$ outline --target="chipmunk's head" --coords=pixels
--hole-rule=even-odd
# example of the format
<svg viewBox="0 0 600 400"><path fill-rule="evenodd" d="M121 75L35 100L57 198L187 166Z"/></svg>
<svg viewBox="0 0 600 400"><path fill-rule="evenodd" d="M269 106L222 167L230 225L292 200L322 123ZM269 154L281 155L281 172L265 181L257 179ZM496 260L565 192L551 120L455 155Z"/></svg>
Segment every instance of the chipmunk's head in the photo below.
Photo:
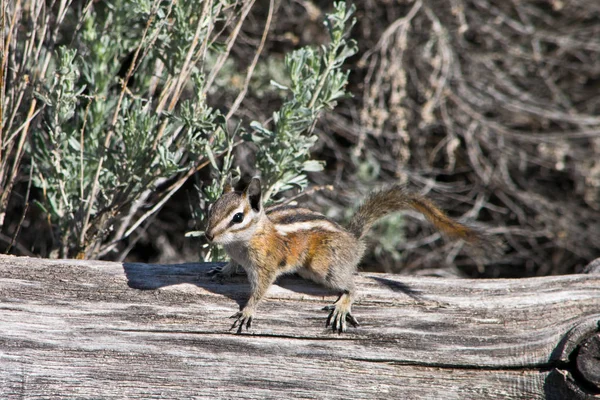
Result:
<svg viewBox="0 0 600 400"><path fill-rule="evenodd" d="M257 223L264 214L261 197L261 184L260 179L254 177L243 192L237 192L229 185L226 186L223 194L212 206L209 212L208 224L205 234L208 240L214 243L223 245L240 242L247 242L252 236L257 226Z"/></svg>

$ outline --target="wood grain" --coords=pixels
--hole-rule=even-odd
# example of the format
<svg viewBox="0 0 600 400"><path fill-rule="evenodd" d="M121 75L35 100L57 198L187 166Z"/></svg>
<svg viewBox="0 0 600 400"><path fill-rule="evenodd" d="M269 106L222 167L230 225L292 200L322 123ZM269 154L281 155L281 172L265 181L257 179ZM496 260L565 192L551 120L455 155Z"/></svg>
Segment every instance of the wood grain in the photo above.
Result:
<svg viewBox="0 0 600 400"><path fill-rule="evenodd" d="M356 277L360 295L352 311L362 326L340 335L324 329L326 313L320 309L335 300L335 294L296 277L287 277L271 288L264 303L260 305L251 331L238 336L228 331L232 322L229 318L244 300L249 290L243 275L223 284L211 281L205 274L212 264L152 265L0 256L0 398L225 398L248 399L279 398L368 399L520 399L565 398L559 386L569 379L578 389L573 398L600 398L588 387L579 388L577 379L569 374L568 357L579 336L592 334L600 318L600 274L577 275L511 280L463 280L362 273ZM570 332L578 332L568 345L565 336Z"/></svg>

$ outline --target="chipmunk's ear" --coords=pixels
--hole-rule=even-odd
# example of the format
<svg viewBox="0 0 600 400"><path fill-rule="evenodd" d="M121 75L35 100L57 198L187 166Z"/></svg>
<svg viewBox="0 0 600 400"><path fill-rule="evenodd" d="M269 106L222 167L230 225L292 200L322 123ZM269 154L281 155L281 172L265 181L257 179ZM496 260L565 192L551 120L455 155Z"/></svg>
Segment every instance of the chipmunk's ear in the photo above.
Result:
<svg viewBox="0 0 600 400"><path fill-rule="evenodd" d="M244 192L245 197L247 198L249 202L251 207L258 213L261 209L261 182L259 178L253 177L251 181L247 187Z"/></svg>
<svg viewBox="0 0 600 400"><path fill-rule="evenodd" d="M233 187L231 178L230 177L224 187L223 192L223 194L229 193L234 191L234 187Z"/></svg>

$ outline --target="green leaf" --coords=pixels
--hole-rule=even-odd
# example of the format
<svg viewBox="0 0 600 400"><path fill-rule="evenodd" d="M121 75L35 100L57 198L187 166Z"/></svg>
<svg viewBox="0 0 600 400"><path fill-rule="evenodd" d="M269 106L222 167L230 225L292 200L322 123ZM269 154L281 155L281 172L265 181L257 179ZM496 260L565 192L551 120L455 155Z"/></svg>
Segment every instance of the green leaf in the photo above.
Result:
<svg viewBox="0 0 600 400"><path fill-rule="evenodd" d="M308 160L303 163L303 165L302 170L308 172L318 172L323 170L324 168L324 162L322 161L312 160Z"/></svg>
<svg viewBox="0 0 600 400"><path fill-rule="evenodd" d="M215 158L211 148L210 145L207 144L205 147L206 154L209 159L212 166L214 168L218 170L218 165Z"/></svg>
<svg viewBox="0 0 600 400"><path fill-rule="evenodd" d="M70 136L68 139L69 146L74 150L78 152L81 150L81 145L79 140L74 136Z"/></svg>
<svg viewBox="0 0 600 400"><path fill-rule="evenodd" d="M185 233L185 237L189 238L190 237L200 237L204 236L205 231L189 231Z"/></svg>
<svg viewBox="0 0 600 400"><path fill-rule="evenodd" d="M289 88L288 87L278 83L279 82L273 81L275 80L270 80L270 84L276 88L282 90L289 90Z"/></svg>

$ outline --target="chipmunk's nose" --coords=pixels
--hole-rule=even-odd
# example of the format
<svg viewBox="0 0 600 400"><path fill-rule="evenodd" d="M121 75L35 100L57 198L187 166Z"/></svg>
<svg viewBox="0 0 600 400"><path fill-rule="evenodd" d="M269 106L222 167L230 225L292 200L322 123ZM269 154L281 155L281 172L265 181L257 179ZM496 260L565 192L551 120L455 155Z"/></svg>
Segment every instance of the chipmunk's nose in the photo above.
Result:
<svg viewBox="0 0 600 400"><path fill-rule="evenodd" d="M214 237L215 236L210 233L211 232L206 231L205 233L205 237L211 242L213 241Z"/></svg>

